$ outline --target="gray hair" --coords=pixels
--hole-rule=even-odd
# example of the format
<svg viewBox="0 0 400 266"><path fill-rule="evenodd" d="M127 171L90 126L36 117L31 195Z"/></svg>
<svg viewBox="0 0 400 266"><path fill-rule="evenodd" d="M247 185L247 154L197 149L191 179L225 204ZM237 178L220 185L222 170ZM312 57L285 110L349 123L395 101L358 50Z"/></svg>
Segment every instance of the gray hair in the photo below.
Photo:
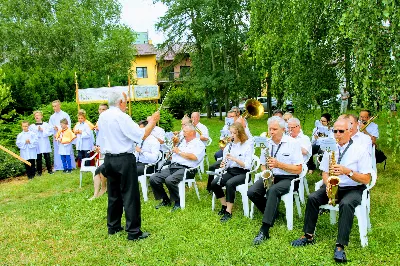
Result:
<svg viewBox="0 0 400 266"><path fill-rule="evenodd" d="M186 123L184 127L186 127L190 129L190 131L195 131L196 130L194 125L190 123L187 123L187 125Z"/></svg>
<svg viewBox="0 0 400 266"><path fill-rule="evenodd" d="M286 122L291 123L291 122L295 123L295 124L300 126L300 120L297 118L293 117L287 120L289 121Z"/></svg>
<svg viewBox="0 0 400 266"><path fill-rule="evenodd" d="M268 126L270 126L270 124L274 122L278 122L278 123L280 127L280 128L284 129L285 127L285 120L282 118L278 116L273 116L269 118L267 122Z"/></svg>
<svg viewBox="0 0 400 266"><path fill-rule="evenodd" d="M123 94L119 92L110 92L108 96L108 102L109 106L118 106L119 102L121 101L125 101L125 98Z"/></svg>
<svg viewBox="0 0 400 266"><path fill-rule="evenodd" d="M334 123L337 124L335 123L343 121L347 122L348 130L352 129L352 123L349 118L341 118L339 119Z"/></svg>

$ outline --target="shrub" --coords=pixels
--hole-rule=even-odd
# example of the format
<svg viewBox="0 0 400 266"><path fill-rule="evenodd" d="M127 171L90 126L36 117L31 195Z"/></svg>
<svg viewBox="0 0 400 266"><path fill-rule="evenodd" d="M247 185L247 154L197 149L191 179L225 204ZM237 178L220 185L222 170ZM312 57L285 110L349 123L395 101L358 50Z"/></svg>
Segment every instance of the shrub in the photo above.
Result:
<svg viewBox="0 0 400 266"><path fill-rule="evenodd" d="M174 116L175 118L180 119L185 115L183 114L189 114L189 117L192 112L201 110L204 102L204 100L199 93L196 93L194 89L190 88L180 87L175 87L177 88L172 88L168 95L166 99L166 103L168 106L170 111Z"/></svg>
<svg viewBox="0 0 400 266"><path fill-rule="evenodd" d="M23 163L17 159L8 154L3 151L0 151L0 180L5 179L9 177L19 176L24 174L25 170L24 163ZM19 151L12 146L6 144L9 142L6 143L2 142L0 144L4 146L9 149L15 153L19 155Z"/></svg>

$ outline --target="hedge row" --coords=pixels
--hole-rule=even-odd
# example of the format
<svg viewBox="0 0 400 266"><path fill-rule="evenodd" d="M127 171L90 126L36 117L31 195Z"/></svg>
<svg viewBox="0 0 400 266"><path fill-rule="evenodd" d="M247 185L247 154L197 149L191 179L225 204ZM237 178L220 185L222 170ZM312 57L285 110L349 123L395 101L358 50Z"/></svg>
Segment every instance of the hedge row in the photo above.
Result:
<svg viewBox="0 0 400 266"><path fill-rule="evenodd" d="M33 114L27 115L20 115L11 123L4 123L0 124L0 144L5 146L19 155L19 151L15 144L17 135L21 132L21 122L27 120L33 123L34 119ZM14 158L2 151L0 151L0 180L5 178L12 177L24 174L25 170L23 163ZM131 103L132 115L133 120L137 122L144 119L156 111L156 104L140 102ZM94 123L98 120L98 104L87 104L79 106L87 112L87 119ZM173 126L172 123L173 117L167 110L161 110L160 127L167 131L171 131ZM61 108L70 115L73 126L77 121L77 104L73 102L63 102ZM42 106L39 110L43 111L44 121L48 121L53 112L51 104Z"/></svg>

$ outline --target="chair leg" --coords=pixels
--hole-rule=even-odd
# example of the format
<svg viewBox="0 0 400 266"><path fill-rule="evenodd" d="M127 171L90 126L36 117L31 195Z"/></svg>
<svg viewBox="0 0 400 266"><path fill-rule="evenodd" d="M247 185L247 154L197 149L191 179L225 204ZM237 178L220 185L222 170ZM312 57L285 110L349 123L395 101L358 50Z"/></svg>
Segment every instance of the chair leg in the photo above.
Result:
<svg viewBox="0 0 400 266"><path fill-rule="evenodd" d="M200 200L200 196L199 191L197 185L198 184L194 181L193 180L193 185L195 189L195 191L199 200Z"/></svg>
<svg viewBox="0 0 400 266"><path fill-rule="evenodd" d="M334 210L330 210L330 222L332 225L336 223L336 211Z"/></svg>
<svg viewBox="0 0 400 266"><path fill-rule="evenodd" d="M185 207L185 182L181 181L178 186L179 188L180 205L183 210Z"/></svg>
<svg viewBox="0 0 400 266"><path fill-rule="evenodd" d="M287 226L288 230L292 230L293 228L293 195L291 195L288 197L283 198L285 195L281 198L284 202L286 210L286 214Z"/></svg>
<svg viewBox="0 0 400 266"><path fill-rule="evenodd" d="M148 200L148 190L146 176L140 176L139 179L139 181L141 185L143 197L144 201L147 202Z"/></svg>
<svg viewBox="0 0 400 266"><path fill-rule="evenodd" d="M253 219L254 211L254 204L255 203L251 202L250 207L250 219Z"/></svg>
<svg viewBox="0 0 400 266"><path fill-rule="evenodd" d="M243 193L241 193L242 197L243 206L244 216L248 217L249 219L249 204L248 200L247 191Z"/></svg>
<svg viewBox="0 0 400 266"><path fill-rule="evenodd" d="M364 247L368 245L367 230L367 223L366 218L367 220L366 213L366 209L365 209L360 206L357 206L355 210L355 216L357 217L358 221L360 238L361 246Z"/></svg>
<svg viewBox="0 0 400 266"><path fill-rule="evenodd" d="M303 181L304 186L306 194L307 194L307 196L310 194L307 180L306 176L304 176Z"/></svg>
<svg viewBox="0 0 400 266"><path fill-rule="evenodd" d="M299 196L298 195L294 195L294 197L297 209L298 215L301 219L302 216L300 202Z"/></svg>
<svg viewBox="0 0 400 266"><path fill-rule="evenodd" d="M214 211L215 207L215 197L216 197L214 193L212 195L212 211Z"/></svg>
<svg viewBox="0 0 400 266"><path fill-rule="evenodd" d="M80 189L82 186L82 172L80 172Z"/></svg>

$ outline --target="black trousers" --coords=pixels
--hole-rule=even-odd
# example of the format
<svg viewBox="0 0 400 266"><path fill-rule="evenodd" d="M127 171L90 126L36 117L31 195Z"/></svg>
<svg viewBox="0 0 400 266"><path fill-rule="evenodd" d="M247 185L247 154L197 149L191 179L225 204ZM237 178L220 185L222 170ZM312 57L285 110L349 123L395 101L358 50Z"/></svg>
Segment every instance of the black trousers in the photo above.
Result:
<svg viewBox="0 0 400 266"><path fill-rule="evenodd" d="M35 159L28 159L30 160L26 160L31 163L31 166L30 166L26 164L24 164L26 169L26 173L28 177L28 179L30 179L34 178L36 170L35 167Z"/></svg>
<svg viewBox="0 0 400 266"><path fill-rule="evenodd" d="M82 164L82 159L88 158L90 157L89 150L78 150L78 155L77 159L81 161ZM90 161L86 161L85 164L85 166L90 166Z"/></svg>
<svg viewBox="0 0 400 266"><path fill-rule="evenodd" d="M223 157L223 149L221 149L217 151L214 155L215 160L218 161L216 160Z"/></svg>
<svg viewBox="0 0 400 266"><path fill-rule="evenodd" d="M45 160L46 167L48 171L48 172L52 172L52 167L50 153L43 153L43 156ZM42 152L41 154L37 154L37 158L36 163L37 172L40 174L42 174L43 167L42 166Z"/></svg>
<svg viewBox="0 0 400 266"><path fill-rule="evenodd" d="M291 180L298 177L295 175L280 175L278 176L274 176L274 183L267 192L264 187L263 180L259 179L254 185L250 187L247 194L249 198L263 214L263 218L262 222L273 226L280 201L281 196L289 192Z"/></svg>
<svg viewBox="0 0 400 266"><path fill-rule="evenodd" d="M136 161L135 156L131 153L123 153L125 154L113 155L105 155L104 168L107 177L108 199L107 224L110 231L117 230L121 227L121 219L123 211L125 209L126 225L126 230L130 236L134 236L141 233L141 213L140 196L136 166Z"/></svg>
<svg viewBox="0 0 400 266"><path fill-rule="evenodd" d="M237 167L233 167L235 168L228 168L226 173L223 175L221 180L220 185L217 184L219 180L219 176L212 181L211 186L212 191L213 191L218 199L224 197L224 192L222 188L225 186L226 188L226 201L232 203L234 203L236 192L236 186L240 185L245 183L246 173L250 171L249 170Z"/></svg>
<svg viewBox="0 0 400 266"><path fill-rule="evenodd" d="M209 171L210 171L214 172L215 170L220 168L220 165L222 161L222 159L215 162L215 163L210 166L209 167ZM209 175L207 185L207 190L210 191L211 191L211 183L214 179L214 175Z"/></svg>
<svg viewBox="0 0 400 266"><path fill-rule="evenodd" d="M163 187L163 183L165 183L170 193L170 200L172 201L179 202L179 191L178 184L183 180L184 172L186 167L174 164L170 164L167 168L162 170L159 172L152 175L149 180L150 185L154 194L156 201L161 199L165 200L169 200L168 196ZM188 173L187 178L188 179L194 178L196 172L191 172L193 173Z"/></svg>
<svg viewBox="0 0 400 266"><path fill-rule="evenodd" d="M348 245L350 232L353 224L355 208L361 204L362 195L363 191L366 187L364 184L359 186L351 187L339 187L338 194L339 205L339 209L338 232L337 243L344 245ZM328 198L326 192L326 187L324 184L320 189L310 194L308 198L305 215L304 229L304 233L314 234L315 229L318 218L319 208L320 206L328 203Z"/></svg>
<svg viewBox="0 0 400 266"><path fill-rule="evenodd" d="M144 169L147 164L148 163L137 162L137 175L140 176L144 174ZM146 172L147 174L151 174L154 173L155 166L151 166L149 167L148 167Z"/></svg>
<svg viewBox="0 0 400 266"><path fill-rule="evenodd" d="M316 166L313 159L313 155L317 154L320 150L320 146L316 144L313 144L312 147L312 155L307 163L307 166L309 170L315 170L316 168Z"/></svg>

